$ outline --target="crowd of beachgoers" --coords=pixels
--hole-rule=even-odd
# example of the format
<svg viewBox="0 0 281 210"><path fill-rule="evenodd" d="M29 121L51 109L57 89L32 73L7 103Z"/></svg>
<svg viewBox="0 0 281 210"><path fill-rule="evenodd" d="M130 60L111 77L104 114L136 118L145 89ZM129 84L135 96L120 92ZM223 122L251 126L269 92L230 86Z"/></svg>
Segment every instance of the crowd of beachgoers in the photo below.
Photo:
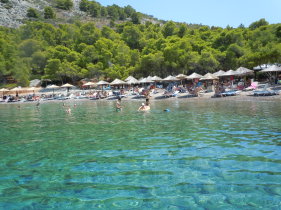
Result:
<svg viewBox="0 0 281 210"><path fill-rule="evenodd" d="M236 71L230 70L226 72L221 70L213 74L207 72L204 76L194 73L188 76L181 74L175 77L169 76L163 79L157 76L138 79L130 76L123 81L116 79L110 83L102 80L96 83L89 81L84 83L78 87L67 83L61 86L54 85L49 85L44 88L38 87L23 88L17 87L11 90L4 88L0 89L0 94L2 91L1 103L24 102L35 102L65 100L96 100L133 99L143 99L141 98L152 99L183 98L214 98L232 96L268 96L279 97L279 92L281 89L281 81L278 76L277 72L281 71L281 67L274 65L261 71L270 72L270 76L267 81L261 82L254 81L253 76L253 71L242 67L238 68ZM274 77L273 71L276 73Z"/></svg>
<svg viewBox="0 0 281 210"><path fill-rule="evenodd" d="M123 100L143 99L148 98L152 100L174 98L213 98L233 96L272 96L279 97L279 92L281 89L281 85L276 84L272 85L265 83L252 82L248 84L240 80L241 81L227 81L223 82L213 81L212 83L200 82L193 82L189 84L181 84L178 82L173 82L167 83L165 87L159 83L143 85L143 86L136 85L132 86L120 85L112 87L106 86L93 89L89 87L80 89L75 87L71 88L50 88L50 86L45 88L34 88L29 90L27 89L18 90L13 92L3 91L0 101L1 104L17 102L17 103L32 102L40 102L64 100L116 100L120 98Z"/></svg>

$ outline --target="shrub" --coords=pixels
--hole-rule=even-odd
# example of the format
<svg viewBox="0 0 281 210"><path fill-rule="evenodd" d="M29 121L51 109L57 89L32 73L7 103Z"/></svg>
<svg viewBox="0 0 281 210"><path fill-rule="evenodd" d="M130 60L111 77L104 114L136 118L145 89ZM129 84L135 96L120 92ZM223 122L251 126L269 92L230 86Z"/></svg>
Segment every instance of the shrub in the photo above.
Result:
<svg viewBox="0 0 281 210"><path fill-rule="evenodd" d="M29 8L27 11L27 17L34 18L39 18L39 16L40 16L38 11L37 10L33 8Z"/></svg>
<svg viewBox="0 0 281 210"><path fill-rule="evenodd" d="M45 7L44 10L44 18L47 19L54 19L56 17L55 13L51 7Z"/></svg>
<svg viewBox="0 0 281 210"><path fill-rule="evenodd" d="M73 1L71 0L56 0L56 7L60 9L66 10L70 10L73 6Z"/></svg>

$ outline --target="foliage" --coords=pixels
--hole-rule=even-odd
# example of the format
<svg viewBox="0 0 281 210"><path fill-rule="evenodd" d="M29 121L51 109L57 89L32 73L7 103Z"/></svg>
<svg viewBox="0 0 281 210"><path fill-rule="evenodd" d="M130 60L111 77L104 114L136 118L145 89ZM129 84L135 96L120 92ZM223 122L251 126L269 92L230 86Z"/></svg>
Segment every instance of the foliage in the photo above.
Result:
<svg viewBox="0 0 281 210"><path fill-rule="evenodd" d="M29 8L27 11L27 17L34 18L39 18L40 16L39 12L35 9L33 8Z"/></svg>
<svg viewBox="0 0 281 210"><path fill-rule="evenodd" d="M65 10L70 10L73 6L73 1L71 0L55 0L56 6L57 8Z"/></svg>
<svg viewBox="0 0 281 210"><path fill-rule="evenodd" d="M56 17L55 13L52 8L53 7L45 7L44 10L44 18L47 19L54 19Z"/></svg>
<svg viewBox="0 0 281 210"><path fill-rule="evenodd" d="M253 30L262 26L268 25L269 23L263 18L258 21L254 22L251 24L250 24L249 28Z"/></svg>
<svg viewBox="0 0 281 210"><path fill-rule="evenodd" d="M128 5L123 8L118 6L119 5L113 4L114 5L104 7L99 3L93 0L92 1L86 0L81 0L80 4L79 5L80 10L85 12L92 16L93 17L108 17L112 19L110 20L124 20L127 18L131 18L133 23L138 24L140 23L140 14L135 11L130 5Z"/></svg>
<svg viewBox="0 0 281 210"><path fill-rule="evenodd" d="M129 75L138 77L158 75L164 77L170 74L175 75L180 73L189 74L196 72L202 74L219 70L237 69L240 65L249 68L266 63L281 63L281 24L268 24L262 20L251 23L250 27L226 28L199 26L195 28L185 24L170 21L162 25L150 23L140 24L134 24L130 21L120 24L116 24L113 28L106 26L98 29L93 22L69 24L60 24L56 26L38 21L34 22L29 22L17 29L11 29L0 26L0 84L6 84L11 78L21 85L28 85L28 81L32 78L42 78L65 82L75 82L85 77L92 78L118 78L123 79ZM89 8L96 7L105 8L111 18L118 14L115 18L120 18L120 10L124 10L125 17L132 17L136 12L129 6L121 8L116 5L109 7L103 7L97 3L90 4L87 0L82 0L80 6L89 13Z"/></svg>

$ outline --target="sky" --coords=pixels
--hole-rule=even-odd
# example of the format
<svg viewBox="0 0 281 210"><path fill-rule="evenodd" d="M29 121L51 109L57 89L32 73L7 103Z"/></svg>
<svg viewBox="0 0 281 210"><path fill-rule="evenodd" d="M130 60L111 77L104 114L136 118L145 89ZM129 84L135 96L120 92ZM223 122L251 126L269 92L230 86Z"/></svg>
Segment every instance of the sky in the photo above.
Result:
<svg viewBox="0 0 281 210"><path fill-rule="evenodd" d="M241 24L247 27L252 23L264 17L270 24L281 23L281 0L95 0L105 6L115 4L122 6L130 5L139 12L154 16L156 18L164 20L172 20L178 22L182 22L215 26L225 27L228 25L232 27L237 27Z"/></svg>

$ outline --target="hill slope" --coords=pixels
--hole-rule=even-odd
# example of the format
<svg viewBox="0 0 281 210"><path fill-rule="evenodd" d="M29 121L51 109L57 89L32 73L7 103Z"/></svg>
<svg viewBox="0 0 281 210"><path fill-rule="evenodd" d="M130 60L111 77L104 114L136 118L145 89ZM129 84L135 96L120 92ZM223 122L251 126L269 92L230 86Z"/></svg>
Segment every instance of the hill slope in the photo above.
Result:
<svg viewBox="0 0 281 210"><path fill-rule="evenodd" d="M94 15L80 10L79 6L82 0L72 0L74 6L69 10L64 10L56 8L56 4L55 0L48 0L50 1L44 0L0 0L0 25L11 28L17 28L21 25L27 20L34 20L36 19L31 19L27 17L27 10L32 7L41 13L41 18L35 20L40 20L45 22L49 22L54 24L59 23L73 23L73 21L78 20L83 22L94 21L97 27L101 27L104 25L109 25L112 18L108 17L95 17ZM53 8L56 14L56 19L51 20L47 20L43 19L44 8L48 6ZM151 16L143 14L141 14L141 22L143 23L147 21L154 23L161 23L164 21L159 21ZM129 20L125 18L119 20L118 18L114 20L117 24ZM102 8L102 7L98 2L94 2Z"/></svg>
<svg viewBox="0 0 281 210"><path fill-rule="evenodd" d="M5 1L0 1L0 25L8 27L15 28L19 27L27 18L26 14L29 8L33 8L43 13L44 7L49 6L53 6L53 5L52 1L40 0L7 0ZM73 0L73 4L74 4L73 8L69 11L57 10L58 17L66 20L70 18L78 15L79 16L86 16L86 14L85 13L80 11L79 8L79 4L81 0ZM7 2L5 3L2 2Z"/></svg>

